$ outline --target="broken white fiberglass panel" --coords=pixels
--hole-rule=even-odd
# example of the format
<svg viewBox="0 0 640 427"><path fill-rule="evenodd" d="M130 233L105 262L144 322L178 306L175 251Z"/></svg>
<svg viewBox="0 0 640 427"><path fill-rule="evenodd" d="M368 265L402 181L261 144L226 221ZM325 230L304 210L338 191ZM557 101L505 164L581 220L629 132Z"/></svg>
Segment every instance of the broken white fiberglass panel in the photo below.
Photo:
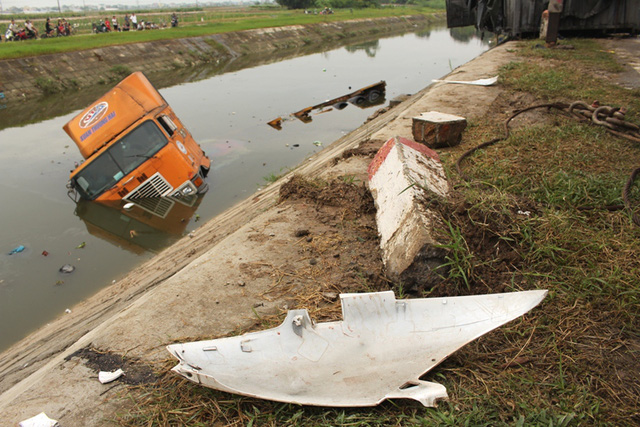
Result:
<svg viewBox="0 0 640 427"><path fill-rule="evenodd" d="M436 400L447 397L445 386L421 380L421 376L465 344L525 313L537 305L548 292L544 290L459 297L396 300L393 291L341 295L343 321L313 324L306 310L291 310L282 324L276 328L238 336L205 341L170 345L167 350L180 361L174 371L190 380L218 390L271 400L309 405L346 407L373 406L389 398L408 398L417 400L426 406L434 406Z"/></svg>

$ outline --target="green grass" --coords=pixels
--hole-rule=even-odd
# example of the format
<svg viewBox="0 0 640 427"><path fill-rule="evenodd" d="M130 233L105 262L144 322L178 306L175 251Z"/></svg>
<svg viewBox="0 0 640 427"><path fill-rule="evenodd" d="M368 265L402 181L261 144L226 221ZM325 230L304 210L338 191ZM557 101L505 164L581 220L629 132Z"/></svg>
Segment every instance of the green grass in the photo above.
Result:
<svg viewBox="0 0 640 427"><path fill-rule="evenodd" d="M89 49L115 45L202 36L250 29L332 22L354 19L375 18L413 14L431 14L435 9L408 6L393 8L338 10L332 15L321 15L305 14L301 11L293 11L281 9L269 10L246 8L231 9L226 8L216 12L215 8L193 14L180 14L180 25L176 28L169 28L153 30L91 34L91 20L86 19L77 21L79 34L68 37L61 37L0 44L0 59L8 59ZM40 29L44 26L43 21L34 20L36 27ZM138 21L145 20L144 14L138 14ZM150 20L157 22L160 18L149 16ZM163 18L168 21L169 13ZM123 18L118 15L119 21Z"/></svg>
<svg viewBox="0 0 640 427"><path fill-rule="evenodd" d="M277 174L272 172L272 173L269 174L263 177L264 182L268 184L274 183L275 182L283 176L282 174Z"/></svg>
<svg viewBox="0 0 640 427"><path fill-rule="evenodd" d="M448 229L446 233L448 241L446 244L438 245L438 247L446 250L445 262L441 266L442 272L446 271L446 278L457 283L461 281L466 289L470 288L469 279L473 271L473 255L469 249L459 227L453 225L452 223L445 220L445 223Z"/></svg>
<svg viewBox="0 0 640 427"><path fill-rule="evenodd" d="M117 81L121 80L133 72L131 70L128 66L120 64L116 64L118 65L115 65L109 70L112 75L112 79L113 81Z"/></svg>

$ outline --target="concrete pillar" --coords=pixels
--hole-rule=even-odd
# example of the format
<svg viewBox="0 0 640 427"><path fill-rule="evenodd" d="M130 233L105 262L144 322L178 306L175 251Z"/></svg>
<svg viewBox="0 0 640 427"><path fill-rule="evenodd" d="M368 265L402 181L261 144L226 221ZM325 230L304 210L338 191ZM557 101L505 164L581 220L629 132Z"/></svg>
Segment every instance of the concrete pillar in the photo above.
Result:
<svg viewBox="0 0 640 427"><path fill-rule="evenodd" d="M462 133L466 127L467 123L466 119L459 116L434 111L430 111L413 118L412 125L412 133L415 141L426 144L429 148L438 148L456 146L461 141Z"/></svg>
<svg viewBox="0 0 640 427"><path fill-rule="evenodd" d="M369 186L375 201L377 226L381 241L382 257L388 277L403 284L406 290L429 289L440 281L440 276L433 270L443 263L445 251L435 246L439 244L436 237L435 228L442 225L439 214L427 205L433 197L447 197L449 189L444 170L436 152L423 145L401 137L394 137L385 143L369 166Z"/></svg>

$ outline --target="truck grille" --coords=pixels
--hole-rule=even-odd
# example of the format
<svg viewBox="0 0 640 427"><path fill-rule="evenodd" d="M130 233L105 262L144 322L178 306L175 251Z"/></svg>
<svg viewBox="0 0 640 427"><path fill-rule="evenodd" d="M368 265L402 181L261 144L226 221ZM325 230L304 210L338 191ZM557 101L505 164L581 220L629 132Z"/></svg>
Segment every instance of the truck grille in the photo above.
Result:
<svg viewBox="0 0 640 427"><path fill-rule="evenodd" d="M174 188L166 181L159 172L150 177L150 178L137 187L124 198L126 200L134 200L144 198L162 197L168 195Z"/></svg>
<svg viewBox="0 0 640 427"><path fill-rule="evenodd" d="M161 198L156 197L152 198L144 198L136 200L135 204L139 206L144 210L156 216L160 217L164 219L171 210L175 203L175 202L168 198Z"/></svg>

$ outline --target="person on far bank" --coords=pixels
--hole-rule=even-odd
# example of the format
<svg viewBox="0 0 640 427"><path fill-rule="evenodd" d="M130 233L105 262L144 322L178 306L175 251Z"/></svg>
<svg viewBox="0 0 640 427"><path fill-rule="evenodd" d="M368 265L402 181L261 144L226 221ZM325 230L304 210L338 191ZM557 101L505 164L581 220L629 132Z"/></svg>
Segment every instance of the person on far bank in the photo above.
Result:
<svg viewBox="0 0 640 427"><path fill-rule="evenodd" d="M5 41L8 41L13 39L20 30L20 29L12 18L11 21L8 27L7 31L5 35Z"/></svg>
<svg viewBox="0 0 640 427"><path fill-rule="evenodd" d="M113 31L119 31L119 28L117 19L115 15L114 14L111 20L112 27Z"/></svg>
<svg viewBox="0 0 640 427"><path fill-rule="evenodd" d="M137 16L134 14L136 13L132 13L130 18L131 24L132 25L134 30L136 30L138 29L138 25Z"/></svg>
<svg viewBox="0 0 640 427"><path fill-rule="evenodd" d="M129 15L127 14L125 14L124 19L124 24L122 30L124 31L128 31L130 30L130 26Z"/></svg>
<svg viewBox="0 0 640 427"><path fill-rule="evenodd" d="M45 32L48 38L49 37L53 37L54 29L52 25L49 17L46 18L45 28Z"/></svg>
<svg viewBox="0 0 640 427"><path fill-rule="evenodd" d="M108 17L106 17L104 22L106 30L106 32L111 32L111 30L112 30L110 21Z"/></svg>
<svg viewBox="0 0 640 427"><path fill-rule="evenodd" d="M37 30L33 24L28 18L25 22L25 29L27 33L27 37L30 37L37 38L38 34Z"/></svg>

